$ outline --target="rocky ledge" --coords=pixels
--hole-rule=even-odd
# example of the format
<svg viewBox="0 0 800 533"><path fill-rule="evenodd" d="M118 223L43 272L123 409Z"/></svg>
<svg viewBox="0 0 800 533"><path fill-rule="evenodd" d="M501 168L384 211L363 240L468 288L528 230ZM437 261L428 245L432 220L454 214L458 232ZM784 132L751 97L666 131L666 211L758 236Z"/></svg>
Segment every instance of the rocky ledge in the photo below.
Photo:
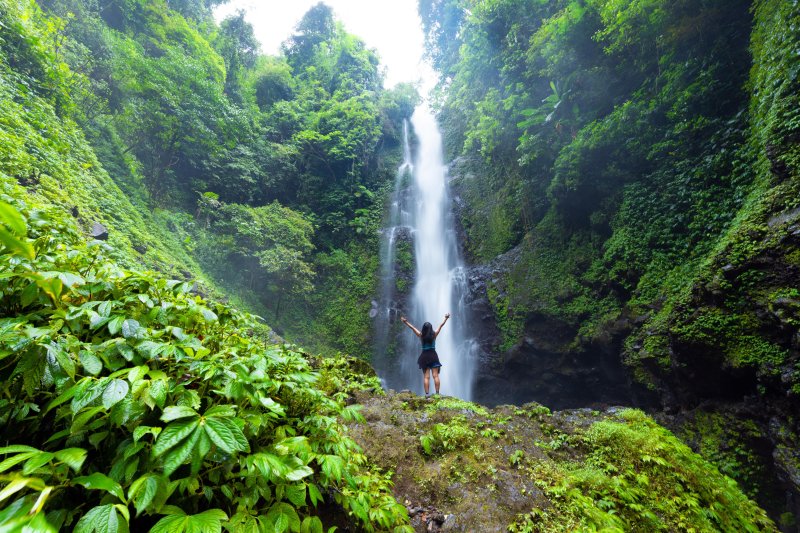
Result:
<svg viewBox="0 0 800 533"><path fill-rule="evenodd" d="M726 531L777 531L765 512L744 495L737 484L691 450L642 411L614 406L603 410L579 409L554 412L536 403L514 406L505 405L490 409L450 397L423 398L408 392L379 393L358 391L353 399L362 405L363 420L350 422L350 432L377 466L393 473L395 496L407 506L413 527L420 532L445 531L517 532L590 530L649 531L663 530Z"/></svg>

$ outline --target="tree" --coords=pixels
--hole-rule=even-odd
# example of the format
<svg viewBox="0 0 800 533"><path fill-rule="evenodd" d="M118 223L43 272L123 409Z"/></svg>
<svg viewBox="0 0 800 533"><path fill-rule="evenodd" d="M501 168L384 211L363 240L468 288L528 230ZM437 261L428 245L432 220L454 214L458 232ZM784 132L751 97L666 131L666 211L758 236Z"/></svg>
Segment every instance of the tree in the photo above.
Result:
<svg viewBox="0 0 800 533"><path fill-rule="evenodd" d="M254 34L252 26L244 19L244 12L240 10L234 15L222 20L216 42L216 47L225 62L226 69L225 92L235 103L242 104L242 82L245 71L251 69L255 66L258 57L260 46Z"/></svg>
<svg viewBox="0 0 800 533"><path fill-rule="evenodd" d="M282 50L288 61L296 73L302 72L305 68L313 63L316 54L327 50L323 50L333 37L336 29L332 8L321 2L314 6L306 13L297 26L294 34L283 43Z"/></svg>

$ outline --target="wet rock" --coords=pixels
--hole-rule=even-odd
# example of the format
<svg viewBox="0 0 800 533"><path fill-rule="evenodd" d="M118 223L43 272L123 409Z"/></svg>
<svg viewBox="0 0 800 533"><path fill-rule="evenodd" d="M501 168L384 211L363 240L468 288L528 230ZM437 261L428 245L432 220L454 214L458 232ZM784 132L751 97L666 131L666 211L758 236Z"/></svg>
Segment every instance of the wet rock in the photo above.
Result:
<svg viewBox="0 0 800 533"><path fill-rule="evenodd" d="M109 236L108 229L102 224L95 222L92 225L91 230L89 234L92 239L99 240L107 240Z"/></svg>
<svg viewBox="0 0 800 533"><path fill-rule="evenodd" d="M441 531L457 531L457 523L456 518L454 514L447 514L445 520L441 526Z"/></svg>

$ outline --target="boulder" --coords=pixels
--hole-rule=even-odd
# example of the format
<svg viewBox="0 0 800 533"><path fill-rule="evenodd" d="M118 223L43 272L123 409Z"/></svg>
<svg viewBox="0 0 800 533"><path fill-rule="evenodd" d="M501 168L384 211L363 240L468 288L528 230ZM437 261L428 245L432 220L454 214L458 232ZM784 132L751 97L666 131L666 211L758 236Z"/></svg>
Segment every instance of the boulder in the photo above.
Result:
<svg viewBox="0 0 800 533"><path fill-rule="evenodd" d="M107 240L109 236L108 229L104 225L97 222L93 222L91 230L89 234L92 239L97 240Z"/></svg>

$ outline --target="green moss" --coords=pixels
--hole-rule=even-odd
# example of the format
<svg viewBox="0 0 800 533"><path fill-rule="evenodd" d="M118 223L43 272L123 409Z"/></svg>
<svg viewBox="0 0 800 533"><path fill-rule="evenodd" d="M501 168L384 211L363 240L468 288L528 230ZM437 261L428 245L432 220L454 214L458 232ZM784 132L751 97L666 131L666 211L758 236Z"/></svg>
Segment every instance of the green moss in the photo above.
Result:
<svg viewBox="0 0 800 533"><path fill-rule="evenodd" d="M496 323L501 333L502 340L498 350L505 351L510 349L519 342L524 326L523 317L520 313L516 313L510 302L509 293L512 289L510 280L506 280L505 292L501 293L497 285L493 283L487 284L487 296L495 314Z"/></svg>
<svg viewBox="0 0 800 533"><path fill-rule="evenodd" d="M581 464L563 462L536 465L531 469L538 485L549 497L553 507L536 509L520 517L509 529L515 532L591 530L628 531L651 531L689 528L696 531L743 530L753 531L776 530L765 513L740 493L734 481L719 473L666 430L660 427L640 411L626 410L618 413L618 418L596 422L583 434L582 443L590 451Z"/></svg>
<svg viewBox="0 0 800 533"><path fill-rule="evenodd" d="M465 411L469 411L478 415L487 417L489 414L486 408L476 403L465 401L455 397L435 395L430 403L424 408L429 412L433 412L441 410Z"/></svg>
<svg viewBox="0 0 800 533"><path fill-rule="evenodd" d="M774 517L785 511L781 490L773 482L772 461L771 454L764 452L773 445L767 444L769 437L757 424L734 413L718 413L706 411L695 411L682 419L677 430L678 436L687 443L702 456L716 466L724 474L737 481L748 496L761 502ZM781 439L792 438L788 435L783 435Z"/></svg>

